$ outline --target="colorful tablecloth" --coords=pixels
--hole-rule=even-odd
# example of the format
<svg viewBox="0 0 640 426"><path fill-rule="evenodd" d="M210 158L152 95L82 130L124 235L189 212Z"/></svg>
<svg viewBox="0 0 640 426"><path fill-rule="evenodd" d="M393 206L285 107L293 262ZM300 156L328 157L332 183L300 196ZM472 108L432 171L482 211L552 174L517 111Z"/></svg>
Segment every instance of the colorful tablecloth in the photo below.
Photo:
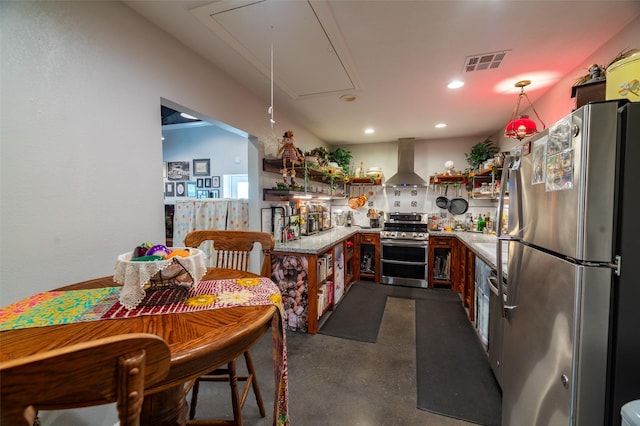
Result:
<svg viewBox="0 0 640 426"><path fill-rule="evenodd" d="M272 327L275 359L276 401L274 424L281 425L288 425L288 374L286 344L286 333L282 319L284 314L280 291L276 285L267 278L250 278L201 281L198 285L187 290L180 288L167 289L148 292L142 302L135 309L129 309L122 305L119 299L121 287L113 287L83 290L55 291L41 293L0 309L0 331L15 329L56 325L88 321L118 319L149 315L192 312L215 309L245 306L274 305L278 308L280 315L274 316Z"/></svg>

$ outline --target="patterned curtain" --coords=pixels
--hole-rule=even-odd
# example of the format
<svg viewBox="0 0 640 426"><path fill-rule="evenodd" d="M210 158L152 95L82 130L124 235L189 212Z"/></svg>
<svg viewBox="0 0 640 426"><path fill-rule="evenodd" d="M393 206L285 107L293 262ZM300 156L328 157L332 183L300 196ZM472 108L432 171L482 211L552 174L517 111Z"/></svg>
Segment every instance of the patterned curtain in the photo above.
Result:
<svg viewBox="0 0 640 426"><path fill-rule="evenodd" d="M248 200L244 199L199 199L197 200L177 200L175 206L173 237L173 246L178 247L184 246L184 237L193 230L205 230L209 229L218 230L249 230L249 219ZM207 255L207 266L213 266L212 259L215 254L211 242L206 242L200 247Z"/></svg>

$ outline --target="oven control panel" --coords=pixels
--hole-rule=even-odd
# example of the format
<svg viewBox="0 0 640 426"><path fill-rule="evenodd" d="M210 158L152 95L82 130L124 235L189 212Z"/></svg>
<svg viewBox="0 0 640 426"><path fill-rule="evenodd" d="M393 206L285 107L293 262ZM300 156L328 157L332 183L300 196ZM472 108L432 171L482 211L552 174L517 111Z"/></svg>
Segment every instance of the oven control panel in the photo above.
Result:
<svg viewBox="0 0 640 426"><path fill-rule="evenodd" d="M381 231L381 238L396 239L422 240L428 240L428 233L424 232L411 232L389 231Z"/></svg>

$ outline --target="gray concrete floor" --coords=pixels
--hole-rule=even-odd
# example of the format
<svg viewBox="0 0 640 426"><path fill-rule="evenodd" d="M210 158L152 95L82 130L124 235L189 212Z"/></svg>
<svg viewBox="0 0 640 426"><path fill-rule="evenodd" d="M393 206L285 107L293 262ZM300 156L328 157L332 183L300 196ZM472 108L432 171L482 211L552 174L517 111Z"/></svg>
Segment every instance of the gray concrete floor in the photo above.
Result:
<svg viewBox="0 0 640 426"><path fill-rule="evenodd" d="M287 334L289 377L289 408L291 424L295 426L392 426L396 425L463 426L472 424L416 409L415 313L414 300L388 297L386 307L376 344L348 340L319 334L311 335L291 332ZM244 425L271 426L274 394L273 364L271 338L269 333L251 350L267 412L266 418L260 418L257 406L250 393L243 411ZM202 383L200 391L196 418L232 418L228 383ZM244 365L239 359L239 366L244 372Z"/></svg>

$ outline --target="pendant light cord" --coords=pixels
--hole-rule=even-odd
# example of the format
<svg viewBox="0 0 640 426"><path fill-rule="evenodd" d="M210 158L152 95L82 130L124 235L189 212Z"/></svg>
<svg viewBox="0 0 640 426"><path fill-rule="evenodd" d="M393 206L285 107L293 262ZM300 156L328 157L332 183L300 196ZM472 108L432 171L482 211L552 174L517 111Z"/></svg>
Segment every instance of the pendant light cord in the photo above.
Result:
<svg viewBox="0 0 640 426"><path fill-rule="evenodd" d="M273 26L271 26L271 33L270 56L270 74L271 78L270 85L270 105L268 111L270 115L270 123L272 130L275 123L274 116L273 100L274 96L274 75L273 66L274 62L273 57Z"/></svg>

